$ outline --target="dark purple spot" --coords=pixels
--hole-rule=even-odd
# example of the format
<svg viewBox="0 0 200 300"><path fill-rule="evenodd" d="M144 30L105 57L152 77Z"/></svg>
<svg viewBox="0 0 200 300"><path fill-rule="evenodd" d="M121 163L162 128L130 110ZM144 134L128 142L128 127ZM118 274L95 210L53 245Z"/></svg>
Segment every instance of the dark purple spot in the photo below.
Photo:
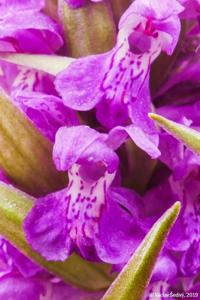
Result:
<svg viewBox="0 0 200 300"><path fill-rule="evenodd" d="M81 166L79 170L79 173L82 179L87 182L90 183L94 182L100 179L104 174L106 170L106 168L104 164L100 162L96 162L98 163L88 163L84 165Z"/></svg>
<svg viewBox="0 0 200 300"><path fill-rule="evenodd" d="M151 46L151 37L145 35L141 32L134 31L134 32L129 35L128 39L130 51L134 54L139 55L143 54L149 51L149 50Z"/></svg>

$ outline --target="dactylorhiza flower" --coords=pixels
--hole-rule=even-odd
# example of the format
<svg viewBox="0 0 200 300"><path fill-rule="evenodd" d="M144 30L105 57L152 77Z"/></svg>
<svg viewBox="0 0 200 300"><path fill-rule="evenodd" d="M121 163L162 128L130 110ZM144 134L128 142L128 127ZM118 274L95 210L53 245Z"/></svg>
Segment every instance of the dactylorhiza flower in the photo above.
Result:
<svg viewBox="0 0 200 300"><path fill-rule="evenodd" d="M68 299L73 300L97 300L101 298L102 294L101 292L87 292L71 286L56 278L25 256L16 248L11 245L9 241L6 240L0 235L0 299L6 299L10 300L14 299L19 300L26 300L28 297L32 300L38 300L44 297L45 299L52 300L64 300ZM0 171L0 182L11 185L11 181L7 177L4 172Z"/></svg>
<svg viewBox="0 0 200 300"><path fill-rule="evenodd" d="M27 238L32 247L40 253L46 258L52 260L63 260L67 258L72 251L76 251L89 260L100 260L117 264L126 262L142 238L144 233L140 225L141 204L137 195L129 190L119 186L118 172L118 157L109 144L109 137L105 134L101 134L87 126L76 126L71 128L63 127L57 131L53 154L54 161L58 170L68 171L69 180L67 188L57 192L38 199L36 204L25 220L24 227Z"/></svg>
<svg viewBox="0 0 200 300"><path fill-rule="evenodd" d="M139 1L135 0L121 18L119 25L119 29L116 46L110 51L104 54L88 56L84 58L78 59L65 70L58 75L55 82L56 87L63 99L64 104L69 107L76 110L87 111L96 108L96 112L97 118L101 124L108 128L112 128L119 125L123 126L132 123L136 131L140 131L142 136L146 136L146 144L143 143L143 138L139 139L133 139L136 144L144 150L148 152L153 143L154 149L158 144L158 137L154 126L147 115L151 110L151 103L149 91L149 80L150 66L163 49L168 54L172 54L177 43L180 31L180 23L179 14L185 9L176 1L165 1L164 6L161 7L158 1ZM158 156L158 152L153 155L150 153L154 158Z"/></svg>

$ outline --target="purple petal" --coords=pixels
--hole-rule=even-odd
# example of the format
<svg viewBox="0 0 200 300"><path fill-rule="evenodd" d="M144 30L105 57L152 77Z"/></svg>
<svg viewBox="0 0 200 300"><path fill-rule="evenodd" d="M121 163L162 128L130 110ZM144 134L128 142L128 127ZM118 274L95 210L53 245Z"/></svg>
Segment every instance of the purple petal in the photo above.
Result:
<svg viewBox="0 0 200 300"><path fill-rule="evenodd" d="M131 4L122 17L120 21L119 27L124 26L124 22L127 22L127 19L133 14L137 14L144 17L154 19L152 20L157 20L161 22L164 18L164 20L168 18L172 15L176 15L180 13L184 10L183 6L179 3L183 0L165 0L161 6L159 0L153 0L149 1L143 0L135 0L133 4Z"/></svg>
<svg viewBox="0 0 200 300"><path fill-rule="evenodd" d="M110 172L116 169L118 164L118 158L114 151L107 146L104 141L105 137L101 134L87 126L78 126L74 127L69 128L63 127L59 129L56 135L56 139L53 151L53 155L54 161L58 170L68 170L73 164L77 162L81 164L86 164L101 163L105 164Z"/></svg>
<svg viewBox="0 0 200 300"><path fill-rule="evenodd" d="M40 267L34 263L28 258L21 253L20 254L19 250L14 247L9 243L7 241L7 253L10 257L20 273L26 278L31 277L35 275L42 270L41 267Z"/></svg>
<svg viewBox="0 0 200 300"><path fill-rule="evenodd" d="M161 155L159 158L162 162L166 164L171 170L174 170L175 168L180 162L183 158L184 154L184 145L181 143L176 139L170 135L166 133L162 133L161 135L160 133L159 148L160 152L161 150Z"/></svg>
<svg viewBox="0 0 200 300"><path fill-rule="evenodd" d="M34 300L39 300L41 295L44 295L44 289L41 283L38 281L30 279L25 279L21 277L8 275L1 278L0 279L0 299L4 299L11 300L15 299L16 300L25 300L29 299Z"/></svg>
<svg viewBox="0 0 200 300"><path fill-rule="evenodd" d="M104 70L107 57L109 57L109 52L108 54L104 54L85 57L77 60L71 64L67 69L57 75L55 82L56 89L62 97L65 105L74 109L83 111L92 109L101 99L100 85L104 75Z"/></svg>
<svg viewBox="0 0 200 300"><path fill-rule="evenodd" d="M129 25L130 20L137 16L141 16L147 18L151 22L153 27L160 33L159 39L161 44L162 49L168 53L166 54L172 54L173 51L177 43L180 32L180 21L178 16L185 8L176 0L168 0L163 3L163 5L160 5L159 0L148 1L142 0L136 0L133 4L129 6L129 7L122 17L119 24L120 29Z"/></svg>
<svg viewBox="0 0 200 300"><path fill-rule="evenodd" d="M200 250L200 240L193 242L190 247L183 255L181 263L181 269L182 273L186 276L191 276L198 275L200 271L200 254L199 256Z"/></svg>
<svg viewBox="0 0 200 300"><path fill-rule="evenodd" d="M101 124L110 129L114 127L115 127L116 123L118 125L124 126L122 125L127 125L128 115L128 107L125 105L121 103L119 103L111 102L107 100L102 100L97 106L97 111L96 115L97 119Z"/></svg>
<svg viewBox="0 0 200 300"><path fill-rule="evenodd" d="M3 74L4 73L2 77L5 81L7 85L7 90L11 97L16 97L14 96L19 95L24 92L39 92L44 93L50 95L57 95L53 83L53 76L50 75L33 69L27 69L26 67L18 66L17 67L14 65L9 63L5 63L3 70ZM11 78L7 77L9 76L13 76Z"/></svg>
<svg viewBox="0 0 200 300"><path fill-rule="evenodd" d="M123 202L124 193L121 193L119 188L119 190L115 190L109 191L108 196L107 203L107 209L101 219L100 226L100 230L98 238L95 242L98 254L101 259L106 262L117 264L123 263L127 262L131 255L135 250L141 241L144 236L144 232L140 228L137 222L136 215L137 217L137 210L135 210L133 216L129 209L132 204L134 208L134 203L130 203L127 208L127 199L125 198ZM117 202L121 204L119 206Z"/></svg>
<svg viewBox="0 0 200 300"><path fill-rule="evenodd" d="M160 152L158 148L158 136L155 134L147 134L138 127L137 127L133 125L129 125L131 126L124 127L120 127L120 126L113 128L110 132L107 140L107 144L113 149L117 149L129 136L137 146L146 152L154 159L160 156Z"/></svg>
<svg viewBox="0 0 200 300"><path fill-rule="evenodd" d="M36 204L27 216L24 223L24 228L26 235L28 241L34 249L43 255L46 259L51 260L64 260L68 257L71 250L71 242L67 233L66 214L68 202L65 198L66 189L52 194L48 195L45 197L38 199Z"/></svg>

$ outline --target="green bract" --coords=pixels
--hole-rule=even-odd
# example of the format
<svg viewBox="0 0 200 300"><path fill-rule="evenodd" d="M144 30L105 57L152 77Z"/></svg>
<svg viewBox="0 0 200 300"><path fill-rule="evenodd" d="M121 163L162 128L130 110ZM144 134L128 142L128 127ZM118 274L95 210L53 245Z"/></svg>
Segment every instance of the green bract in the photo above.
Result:
<svg viewBox="0 0 200 300"><path fill-rule="evenodd" d="M165 130L179 140L189 148L198 154L200 154L200 132L197 131L191 128L186 126L167 119L161 116L156 114L150 113L149 115L151 119L155 121Z"/></svg>
<svg viewBox="0 0 200 300"><path fill-rule="evenodd" d="M154 225L134 254L122 271L111 286L105 295L102 300L141 300L146 287L148 283L156 261L165 240L169 232L172 225L176 219L180 210L180 202L176 202Z"/></svg>
<svg viewBox="0 0 200 300"><path fill-rule="evenodd" d="M24 115L20 112L18 108L14 106L7 95L0 91L0 141L1 145L0 150L0 167L18 187L24 191L29 193L32 195L42 195L63 187L66 183L66 174L57 171L52 159L52 149L53 145L45 138L38 131Z"/></svg>

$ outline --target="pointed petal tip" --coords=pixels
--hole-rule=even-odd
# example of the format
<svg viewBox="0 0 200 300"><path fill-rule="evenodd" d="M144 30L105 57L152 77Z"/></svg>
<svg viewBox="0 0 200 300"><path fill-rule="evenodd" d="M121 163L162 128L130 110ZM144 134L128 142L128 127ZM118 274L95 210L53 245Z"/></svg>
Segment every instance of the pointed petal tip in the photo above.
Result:
<svg viewBox="0 0 200 300"><path fill-rule="evenodd" d="M177 215L180 211L181 209L181 202L180 201L176 201L172 207L171 209L174 210L174 211Z"/></svg>
<svg viewBox="0 0 200 300"><path fill-rule="evenodd" d="M152 119L152 120L157 122L161 128L162 128L167 132L177 139L196 154L200 155L200 131L188 126L184 125L185 124L175 122L159 115L157 114L151 113L147 115Z"/></svg>
<svg viewBox="0 0 200 300"><path fill-rule="evenodd" d="M172 216L172 217L174 220L175 221L179 214L181 209L181 203L182 202L178 201L174 203L173 206L168 209L167 214Z"/></svg>
<svg viewBox="0 0 200 300"><path fill-rule="evenodd" d="M153 120L159 122L164 121L162 120L166 119L161 116L157 114L153 113L148 113L148 117Z"/></svg>

